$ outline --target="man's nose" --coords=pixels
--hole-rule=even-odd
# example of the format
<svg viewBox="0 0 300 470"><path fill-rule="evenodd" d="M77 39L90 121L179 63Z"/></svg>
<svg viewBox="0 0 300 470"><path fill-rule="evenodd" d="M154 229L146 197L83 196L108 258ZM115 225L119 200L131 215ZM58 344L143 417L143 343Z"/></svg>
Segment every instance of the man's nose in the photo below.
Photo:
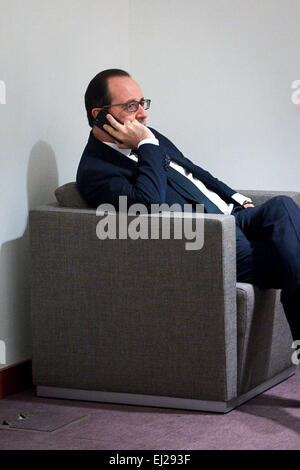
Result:
<svg viewBox="0 0 300 470"><path fill-rule="evenodd" d="M146 110L142 107L143 106L139 104L139 107L136 113L136 117L141 118L147 118L147 114Z"/></svg>

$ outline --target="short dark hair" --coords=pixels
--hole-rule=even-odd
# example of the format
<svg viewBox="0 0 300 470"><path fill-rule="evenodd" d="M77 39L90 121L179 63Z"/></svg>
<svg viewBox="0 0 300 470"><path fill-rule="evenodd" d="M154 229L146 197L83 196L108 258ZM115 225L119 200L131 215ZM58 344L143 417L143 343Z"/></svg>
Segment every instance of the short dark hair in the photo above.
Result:
<svg viewBox="0 0 300 470"><path fill-rule="evenodd" d="M111 101L111 97L108 88L108 79L112 77L119 76L130 77L129 73L123 70L117 69L108 69L99 73L92 79L87 88L85 95L85 109L86 107L88 121L90 126L93 127L94 119L91 112L93 108L102 106L109 105Z"/></svg>

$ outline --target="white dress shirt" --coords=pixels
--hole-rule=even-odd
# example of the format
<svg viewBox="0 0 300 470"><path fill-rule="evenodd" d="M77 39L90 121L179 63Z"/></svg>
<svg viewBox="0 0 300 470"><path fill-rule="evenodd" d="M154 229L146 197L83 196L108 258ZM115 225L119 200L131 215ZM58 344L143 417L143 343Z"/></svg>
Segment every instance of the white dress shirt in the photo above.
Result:
<svg viewBox="0 0 300 470"><path fill-rule="evenodd" d="M188 171L176 163L171 160L170 166L189 179L193 183L197 186L199 190L209 198L223 213L227 215L231 214L234 204L228 204L217 194L213 191L209 190L200 180L194 177L192 173ZM102 142L123 154L125 156L135 161L138 160L135 154L131 154L131 149L124 149L120 148L114 143L106 142ZM233 199L241 205L246 201L251 202L253 201L239 193L234 193L232 196ZM159 145L158 139L154 138L148 138L143 140L138 144L138 148L142 145L146 143L150 143L155 145Z"/></svg>

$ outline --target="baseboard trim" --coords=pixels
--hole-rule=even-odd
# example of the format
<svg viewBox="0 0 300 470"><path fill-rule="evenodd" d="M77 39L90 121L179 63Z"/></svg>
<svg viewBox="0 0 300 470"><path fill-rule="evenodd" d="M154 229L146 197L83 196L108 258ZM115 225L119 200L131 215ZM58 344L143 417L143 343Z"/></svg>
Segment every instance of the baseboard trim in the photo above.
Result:
<svg viewBox="0 0 300 470"><path fill-rule="evenodd" d="M217 401L211 401L190 399L171 397L135 394L97 391L46 386L37 385L36 390L37 396L43 397L90 401L131 405L183 409L202 411L207 411L221 413L226 413L259 394L274 386L295 374L295 366L290 367L246 393L227 402Z"/></svg>
<svg viewBox="0 0 300 470"><path fill-rule="evenodd" d="M30 358L7 367L0 369L0 400L8 396L19 392L33 386L32 379L32 362Z"/></svg>

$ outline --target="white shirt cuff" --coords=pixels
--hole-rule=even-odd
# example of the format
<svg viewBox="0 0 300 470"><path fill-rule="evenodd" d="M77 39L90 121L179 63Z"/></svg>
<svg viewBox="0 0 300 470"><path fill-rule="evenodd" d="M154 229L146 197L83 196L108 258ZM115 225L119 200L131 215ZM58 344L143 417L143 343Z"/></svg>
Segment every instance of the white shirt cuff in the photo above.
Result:
<svg viewBox="0 0 300 470"><path fill-rule="evenodd" d="M154 138L146 138L139 142L138 146L137 147L138 149L141 145L146 144L153 144L158 146L159 144L158 139Z"/></svg>
<svg viewBox="0 0 300 470"><path fill-rule="evenodd" d="M252 203L252 200L250 198L246 197L239 193L236 193L232 195L232 198L241 205L246 201L250 203Z"/></svg>

